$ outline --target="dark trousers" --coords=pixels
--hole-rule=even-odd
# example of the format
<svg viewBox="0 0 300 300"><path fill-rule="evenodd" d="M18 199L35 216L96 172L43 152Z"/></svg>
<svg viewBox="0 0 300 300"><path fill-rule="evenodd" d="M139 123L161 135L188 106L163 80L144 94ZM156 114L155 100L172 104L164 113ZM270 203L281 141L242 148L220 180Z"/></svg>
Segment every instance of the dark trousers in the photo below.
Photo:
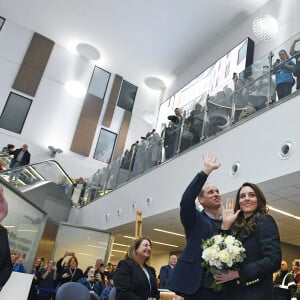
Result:
<svg viewBox="0 0 300 300"><path fill-rule="evenodd" d="M200 288L195 294L187 296L184 297L185 300L201 300L199 299L208 300L222 300L222 293L218 292L214 292L212 289Z"/></svg>
<svg viewBox="0 0 300 300"><path fill-rule="evenodd" d="M286 83L281 83L277 84L276 89L278 97L278 99L284 98L286 96L290 94L291 94L292 86L293 88L293 83L289 82L284 82Z"/></svg>

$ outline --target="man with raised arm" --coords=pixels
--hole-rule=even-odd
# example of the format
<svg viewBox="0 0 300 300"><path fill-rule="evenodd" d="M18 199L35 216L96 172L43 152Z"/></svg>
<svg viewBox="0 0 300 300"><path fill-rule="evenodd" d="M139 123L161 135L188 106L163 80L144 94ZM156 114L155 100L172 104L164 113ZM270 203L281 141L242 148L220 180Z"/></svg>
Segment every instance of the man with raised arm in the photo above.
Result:
<svg viewBox="0 0 300 300"><path fill-rule="evenodd" d="M196 300L200 299L221 300L221 293L213 291L212 287L213 279L212 275L207 272L201 265L202 259L202 252L201 241L209 238L218 233L222 222L219 210L221 206L221 197L218 189L214 184L206 183L208 175L213 171L219 168L220 165L215 157L211 155L203 155L204 162L202 171L197 174L186 189L182 197L180 204L180 212L181 222L184 228L186 237L186 246L181 255L167 283L167 288L183 296L185 300ZM197 197L203 208L201 212L196 209L195 200Z"/></svg>

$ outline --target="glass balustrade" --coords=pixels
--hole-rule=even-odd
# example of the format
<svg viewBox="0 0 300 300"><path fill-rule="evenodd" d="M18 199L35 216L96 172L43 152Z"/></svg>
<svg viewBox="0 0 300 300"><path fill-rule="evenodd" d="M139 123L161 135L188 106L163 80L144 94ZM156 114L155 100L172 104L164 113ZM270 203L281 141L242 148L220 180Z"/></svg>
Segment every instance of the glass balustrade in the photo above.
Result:
<svg viewBox="0 0 300 300"><path fill-rule="evenodd" d="M27 190L49 182L53 182L57 184L69 198L71 198L74 190L74 184L72 180L63 169L56 161L52 160L45 161L11 169L9 167L11 157L4 155L0 158L0 162L2 166L2 170L0 173L0 175L3 179L12 184L17 188L22 191L26 191Z"/></svg>
<svg viewBox="0 0 300 300"><path fill-rule="evenodd" d="M81 202L85 205L146 172L192 148L231 129L238 124L269 109L275 104L279 104L284 99L289 99L290 95L297 93L300 88L300 79L296 77L297 73L295 65L300 56L300 33L293 37L268 53L263 57L257 60L240 74L233 73L232 79L224 83L221 89L212 91L204 100L197 99L182 107L182 117L179 122L170 121L166 120L161 135L153 133L132 145L131 149L124 152L123 156L112 162L105 168L97 171L91 179L87 180L84 189L84 195ZM280 83L289 86L289 79L291 89L280 87ZM287 55L279 56L283 49ZM300 76L299 68L297 64L299 75ZM283 95L280 89L284 90Z"/></svg>

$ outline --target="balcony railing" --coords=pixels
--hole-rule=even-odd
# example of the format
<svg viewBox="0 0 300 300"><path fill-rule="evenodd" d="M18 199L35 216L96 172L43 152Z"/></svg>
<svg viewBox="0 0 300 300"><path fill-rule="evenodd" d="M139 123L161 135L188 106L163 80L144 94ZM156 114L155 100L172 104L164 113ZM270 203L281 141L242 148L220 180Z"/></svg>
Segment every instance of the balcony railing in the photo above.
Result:
<svg viewBox="0 0 300 300"><path fill-rule="evenodd" d="M232 80L225 82L221 89L216 90L203 101L198 98L182 108L183 114L177 121L175 115L168 124L164 124L161 134L154 133L132 145L131 149L125 151L123 156L113 161L104 168L99 170L89 179L85 181L80 199L80 204L85 205L106 194L136 177L183 153L189 149L196 147L209 140L262 113L299 93L300 82L290 70L295 70L295 64L300 58L300 39L298 46L299 50L295 50L295 45L294 41L298 41L300 35L298 34L255 62L240 74L233 74ZM285 92L279 98L278 87L279 82L288 82L292 77L294 81L290 83L291 91L286 87ZM289 53L292 49L290 57L280 61L279 52L284 49Z"/></svg>

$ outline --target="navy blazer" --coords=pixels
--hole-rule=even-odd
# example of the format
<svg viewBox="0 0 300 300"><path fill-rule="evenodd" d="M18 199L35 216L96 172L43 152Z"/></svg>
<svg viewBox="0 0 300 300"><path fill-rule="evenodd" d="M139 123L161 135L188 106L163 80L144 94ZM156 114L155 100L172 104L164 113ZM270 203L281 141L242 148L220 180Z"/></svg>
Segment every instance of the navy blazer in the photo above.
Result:
<svg viewBox="0 0 300 300"><path fill-rule="evenodd" d="M246 250L246 259L240 264L239 271L240 278L224 285L224 299L233 300L237 300L241 299L246 300L274 300L274 295L272 277L273 273L277 271L280 267L282 257L280 239L277 226L271 215L265 215L260 217L254 231L246 238L242 241L243 245Z"/></svg>
<svg viewBox="0 0 300 300"><path fill-rule="evenodd" d="M5 284L9 278L11 274L13 268L11 260L9 244L7 232L6 228L0 225L0 290Z"/></svg>
<svg viewBox="0 0 300 300"><path fill-rule="evenodd" d="M182 224L184 227L186 238L186 245L167 283L167 288L175 292L179 295L193 295L200 287L202 280L204 270L201 265L202 259L202 239L207 239L213 236L213 226L211 221L204 211L200 213L195 207L195 200L207 180L207 175L203 172L199 172L184 192L180 205L180 215Z"/></svg>
<svg viewBox="0 0 300 300"><path fill-rule="evenodd" d="M166 287L167 282L173 270L173 268L169 265L164 265L166 266L162 266L160 270L159 276L160 282L160 287L161 289L165 289Z"/></svg>
<svg viewBox="0 0 300 300"><path fill-rule="evenodd" d="M115 287L117 291L116 296L116 300L146 300L149 298L154 297L158 300L160 295L157 286L155 270L152 267L146 266L150 279L150 283L144 271L134 260L130 259L126 259L120 261L114 273L113 278Z"/></svg>

